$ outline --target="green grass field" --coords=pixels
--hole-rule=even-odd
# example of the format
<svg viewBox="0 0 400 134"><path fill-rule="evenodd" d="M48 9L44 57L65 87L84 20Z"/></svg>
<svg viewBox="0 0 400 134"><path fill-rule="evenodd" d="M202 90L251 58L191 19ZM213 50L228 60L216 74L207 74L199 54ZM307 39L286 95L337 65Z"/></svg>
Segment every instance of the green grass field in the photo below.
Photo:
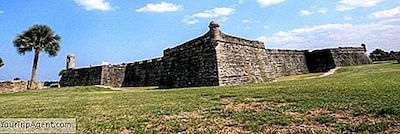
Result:
<svg viewBox="0 0 400 134"><path fill-rule="evenodd" d="M153 88L130 88L119 91L115 91L98 87L85 87L39 90L5 94L0 94L0 118L75 118L78 122L77 129L79 133L176 133L180 132L193 133L342 133L346 132L375 133L379 132L390 133L400 133L400 64L387 64L370 65L346 67L339 70L336 74L322 78L306 79L317 75L311 74L282 78L275 82L227 87L209 87L163 90L157 90Z"/></svg>

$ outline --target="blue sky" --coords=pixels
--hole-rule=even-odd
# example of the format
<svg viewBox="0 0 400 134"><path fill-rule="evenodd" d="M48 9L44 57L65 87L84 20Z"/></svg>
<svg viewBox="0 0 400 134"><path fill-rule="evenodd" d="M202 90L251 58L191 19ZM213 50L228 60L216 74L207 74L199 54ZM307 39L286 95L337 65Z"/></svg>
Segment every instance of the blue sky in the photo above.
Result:
<svg viewBox="0 0 400 134"><path fill-rule="evenodd" d="M33 56L29 53L25 55L18 55L12 43L15 36L35 24L47 24L58 34L62 36L62 48L57 57L49 58L45 53L41 54L38 73L39 80L59 80L58 72L65 67L65 58L68 53L74 53L77 57L77 66L97 65L106 62L116 64L161 56L164 48L173 47L203 34L208 31L207 25L212 19L220 22L222 31L229 34L247 38L265 41L266 48L297 49L312 49L343 46L358 46L362 42L367 44L369 49L380 48L387 50L400 50L400 4L400 0L251 0L203 0L199 1L185 0L140 0L8 0L0 0L0 56L4 61L6 65L0 69L0 80L11 79L18 77L29 80L30 76Z"/></svg>

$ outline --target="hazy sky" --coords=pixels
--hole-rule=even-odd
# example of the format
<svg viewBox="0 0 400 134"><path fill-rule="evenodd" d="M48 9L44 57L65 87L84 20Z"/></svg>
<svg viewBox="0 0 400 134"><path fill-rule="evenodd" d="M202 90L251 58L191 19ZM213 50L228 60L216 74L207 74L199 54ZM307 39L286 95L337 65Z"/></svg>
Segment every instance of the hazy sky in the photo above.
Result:
<svg viewBox="0 0 400 134"><path fill-rule="evenodd" d="M162 1L156 0L32 0L0 0L0 57L5 61L5 66L0 69L0 80L16 78L29 79L31 71L33 55L29 53L23 56L18 54L12 43L15 36L35 24L47 24L58 34L62 37L62 48L57 57L49 58L45 53L41 54L38 73L39 80L59 80L58 72L65 67L65 61L67 53L75 53L77 62L76 66L98 65L103 62L120 63L161 56L164 48L173 47L203 34L208 31L208 24L212 19L220 22L222 31L229 34L252 39L264 40L267 48L299 49L311 49L344 46L358 46L362 42L367 44L369 49L380 48L387 50L400 50L400 0L166 0Z"/></svg>

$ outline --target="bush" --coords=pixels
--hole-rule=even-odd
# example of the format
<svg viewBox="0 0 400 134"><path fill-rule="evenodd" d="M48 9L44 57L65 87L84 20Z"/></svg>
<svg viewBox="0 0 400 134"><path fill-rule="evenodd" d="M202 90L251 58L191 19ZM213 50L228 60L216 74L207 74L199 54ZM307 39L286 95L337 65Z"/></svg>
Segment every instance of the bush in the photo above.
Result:
<svg viewBox="0 0 400 134"><path fill-rule="evenodd" d="M370 54L370 58L374 61L378 61L395 60L400 61L400 52L391 51L389 52L385 52L384 50L380 49L376 49L371 53Z"/></svg>

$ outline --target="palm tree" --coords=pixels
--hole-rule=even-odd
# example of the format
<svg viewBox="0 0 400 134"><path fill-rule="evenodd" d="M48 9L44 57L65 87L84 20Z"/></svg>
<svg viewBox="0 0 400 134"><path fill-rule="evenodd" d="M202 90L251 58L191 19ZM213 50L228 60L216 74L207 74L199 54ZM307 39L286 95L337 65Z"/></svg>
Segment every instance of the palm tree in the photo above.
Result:
<svg viewBox="0 0 400 134"><path fill-rule="evenodd" d="M4 66L3 60L0 58L0 69L3 65Z"/></svg>
<svg viewBox="0 0 400 134"><path fill-rule="evenodd" d="M40 52L45 52L50 56L48 57L53 57L57 55L57 53L60 49L60 43L61 37L53 32L51 28L49 26L45 25L34 25L26 31L25 31L18 35L14 41L13 40L14 47L16 47L19 54L23 55L27 52L35 51L34 52L34 58L32 70L31 82L35 82L36 80L36 76L39 57Z"/></svg>

